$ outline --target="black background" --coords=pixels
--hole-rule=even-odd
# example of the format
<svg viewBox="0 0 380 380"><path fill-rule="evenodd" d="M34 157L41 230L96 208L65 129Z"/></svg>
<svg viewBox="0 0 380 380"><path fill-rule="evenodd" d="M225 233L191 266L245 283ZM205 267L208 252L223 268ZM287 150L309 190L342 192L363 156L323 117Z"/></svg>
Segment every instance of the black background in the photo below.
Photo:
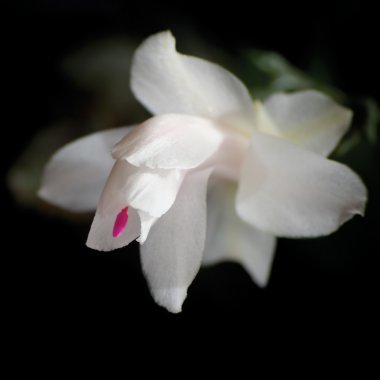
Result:
<svg viewBox="0 0 380 380"><path fill-rule="evenodd" d="M226 264L201 271L192 285L182 315L171 315L153 303L141 272L136 244L123 253L100 254L83 247L88 229L17 206L7 189L3 199L5 231L2 257L5 283L3 288L7 305L6 312L13 327L8 327L25 350L33 349L35 342L43 342L47 348L69 342L73 350L78 339L97 343L101 337L115 337L128 346L136 333L146 345L157 332L171 343L187 340L190 332L195 340L209 344L213 336L239 338L255 346L264 338L273 336L283 344L297 336L309 341L320 337L328 347L332 341L350 341L354 337L372 337L378 325L376 306L378 296L378 242L379 224L376 218L379 208L379 173L363 173L353 164L368 185L371 195L367 219L356 218L331 237L312 241L280 240L269 287L264 290L258 289L238 265ZM60 117L78 112L81 100L75 95L57 70L63 57L82 44L107 35L130 35L140 39L163 29L171 29L175 35L190 27L210 43L236 55L243 47L252 46L279 51L300 68L306 68L317 50L331 66L336 86L353 95L367 94L379 99L379 60L374 53L378 49L376 21L376 13L371 3L362 1L310 2L300 5L290 2L278 4L235 1L228 4L194 1L184 3L125 1L50 1L46 0L24 1L17 0L3 9L3 62L6 66L3 72L3 95L6 99L2 132L3 167L5 171L23 150L36 132Z"/></svg>

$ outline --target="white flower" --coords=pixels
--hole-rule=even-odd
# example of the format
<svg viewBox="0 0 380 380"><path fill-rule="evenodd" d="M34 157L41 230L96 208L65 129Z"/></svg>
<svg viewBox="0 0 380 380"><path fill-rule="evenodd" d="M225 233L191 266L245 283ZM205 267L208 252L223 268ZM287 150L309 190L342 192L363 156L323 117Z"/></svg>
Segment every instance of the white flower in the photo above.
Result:
<svg viewBox="0 0 380 380"><path fill-rule="evenodd" d="M132 63L131 86L135 95L155 116L138 126L110 130L88 136L69 144L56 153L47 166L39 195L46 200L73 211L97 210L87 241L88 247L106 251L122 247L136 239L140 240L142 266L155 301L172 312L179 312L190 285L202 262L208 264L224 260L233 260L241 263L258 285L265 286L268 280L277 237L312 237L330 234L355 214L363 214L367 197L364 184L348 167L325 158L334 148L348 128L351 120L351 111L340 106L325 96L314 91L274 95L263 104L253 103L244 85L233 75L219 66L198 58L182 55L176 52L174 38L168 31L149 37L137 50Z"/></svg>

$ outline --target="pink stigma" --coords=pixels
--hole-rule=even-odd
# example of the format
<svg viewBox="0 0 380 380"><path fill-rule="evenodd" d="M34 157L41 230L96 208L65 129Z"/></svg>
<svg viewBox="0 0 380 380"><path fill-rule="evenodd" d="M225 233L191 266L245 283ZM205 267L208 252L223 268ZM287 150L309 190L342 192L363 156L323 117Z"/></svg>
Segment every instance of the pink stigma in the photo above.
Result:
<svg viewBox="0 0 380 380"><path fill-rule="evenodd" d="M113 229L113 237L119 237L127 226L128 218L128 207L125 207L120 211L116 217Z"/></svg>

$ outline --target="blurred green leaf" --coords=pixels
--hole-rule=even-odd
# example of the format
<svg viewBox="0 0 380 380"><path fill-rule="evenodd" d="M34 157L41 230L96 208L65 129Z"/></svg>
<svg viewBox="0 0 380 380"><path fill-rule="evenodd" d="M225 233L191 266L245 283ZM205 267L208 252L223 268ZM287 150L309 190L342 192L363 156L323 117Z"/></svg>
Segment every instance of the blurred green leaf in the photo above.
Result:
<svg viewBox="0 0 380 380"><path fill-rule="evenodd" d="M370 145L375 146L378 140L377 140L380 117L380 110L376 102L372 97L362 96L361 97L351 98L349 102L349 107L353 109L354 113L354 119L350 130L346 136L343 139L334 153L335 156L340 158L346 155L363 142L367 143Z"/></svg>
<svg viewBox="0 0 380 380"><path fill-rule="evenodd" d="M346 99L345 94L333 87L314 78L297 68L287 61L284 57L277 53L272 51L256 50L249 50L244 55L245 63L243 73L241 73L249 87L253 95L258 98L263 99L275 92L280 92L297 91L312 88L323 92L331 96L341 103Z"/></svg>
<svg viewBox="0 0 380 380"><path fill-rule="evenodd" d="M380 119L380 110L376 102L373 98L367 98L364 102L367 112L367 119L364 128L368 141L372 144L376 144L377 140L379 123Z"/></svg>
<svg viewBox="0 0 380 380"><path fill-rule="evenodd" d="M335 156L340 157L344 156L353 149L361 142L362 138L362 137L360 132L356 130L345 138L343 140L336 149L334 153Z"/></svg>

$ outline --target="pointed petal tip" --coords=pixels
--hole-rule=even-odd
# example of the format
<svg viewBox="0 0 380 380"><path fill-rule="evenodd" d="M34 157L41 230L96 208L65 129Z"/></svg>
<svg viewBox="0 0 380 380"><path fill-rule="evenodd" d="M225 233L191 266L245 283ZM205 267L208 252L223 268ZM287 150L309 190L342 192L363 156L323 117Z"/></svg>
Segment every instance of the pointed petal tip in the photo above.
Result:
<svg viewBox="0 0 380 380"><path fill-rule="evenodd" d="M135 78L136 79L135 71L133 68L134 66L139 65L140 59L140 53L147 49L151 49L155 52L161 52L161 49L169 49L167 50L175 52L176 42L175 38L170 30L165 30L152 35L146 38L140 45L137 49L132 59L131 80L131 89L134 93Z"/></svg>
<svg viewBox="0 0 380 380"><path fill-rule="evenodd" d="M182 312L182 306L187 296L187 287L175 287L177 288L165 289L157 289L152 291L153 297L156 303L160 306L164 308L171 313L176 314Z"/></svg>
<svg viewBox="0 0 380 380"><path fill-rule="evenodd" d="M357 207L351 211L352 216L359 215L361 217L365 217L366 209L367 199L363 199Z"/></svg>
<svg viewBox="0 0 380 380"><path fill-rule="evenodd" d="M158 32L150 37L150 38L154 39L155 38L165 38L167 39L175 42L175 38L173 34L170 29L167 29L160 32ZM149 37L148 38L149 40Z"/></svg>
<svg viewBox="0 0 380 380"><path fill-rule="evenodd" d="M356 188L355 195L356 193L356 198L353 197L351 207L348 206L346 210L342 210L342 212L336 224L336 228L333 230L324 234L325 236L337 231L344 224L352 219L357 215L361 217L365 217L366 208L368 199L368 191L365 185L362 180L357 174L347 167L347 168L351 173L354 181L352 186Z"/></svg>
<svg viewBox="0 0 380 380"><path fill-rule="evenodd" d="M365 217L366 209L365 205L363 205L362 209L356 211L355 214L359 215L359 216L364 218Z"/></svg>
<svg viewBox="0 0 380 380"><path fill-rule="evenodd" d="M56 197L55 198L51 191L49 191L49 186L45 186L44 183L42 183L36 194L38 198L55 206L61 207L62 208L66 208L63 206L61 206L59 202L56 200L60 199Z"/></svg>
<svg viewBox="0 0 380 380"><path fill-rule="evenodd" d="M63 197L58 197L58 196L53 193L55 192L49 191L49 186L41 186L39 190L38 190L36 194L38 198L47 203L63 210L65 210L71 212L78 212L87 211L87 209L86 208L82 209L81 205L76 202L72 199L68 203L67 200Z"/></svg>
<svg viewBox="0 0 380 380"><path fill-rule="evenodd" d="M141 46L145 44L153 43L157 43L158 40L161 44L167 44L171 47L175 49L176 40L174 36L170 30L164 30L148 37L145 41L142 42Z"/></svg>
<svg viewBox="0 0 380 380"><path fill-rule="evenodd" d="M37 192L36 194L38 198L39 198L45 201L48 200L47 197L46 189L44 187L40 187Z"/></svg>
<svg viewBox="0 0 380 380"><path fill-rule="evenodd" d="M349 121L349 125L351 124L354 114L353 110L352 110L349 108L341 106L345 113L345 115L348 121Z"/></svg>
<svg viewBox="0 0 380 380"><path fill-rule="evenodd" d="M362 217L365 217L366 210L368 199L368 190L365 185L361 178L354 172L350 169L350 170L355 178L356 191L357 197L356 201L353 205L351 209L347 211L347 216L344 222L350 219L356 215L358 215Z"/></svg>
<svg viewBox="0 0 380 380"><path fill-rule="evenodd" d="M255 284L261 289L265 289L268 285L270 277L270 273L266 278L260 278L257 276L252 276L252 278Z"/></svg>

